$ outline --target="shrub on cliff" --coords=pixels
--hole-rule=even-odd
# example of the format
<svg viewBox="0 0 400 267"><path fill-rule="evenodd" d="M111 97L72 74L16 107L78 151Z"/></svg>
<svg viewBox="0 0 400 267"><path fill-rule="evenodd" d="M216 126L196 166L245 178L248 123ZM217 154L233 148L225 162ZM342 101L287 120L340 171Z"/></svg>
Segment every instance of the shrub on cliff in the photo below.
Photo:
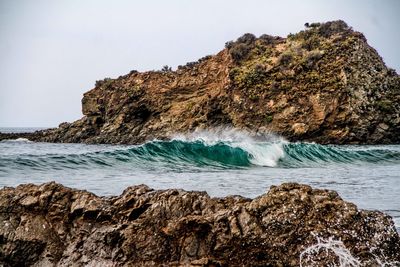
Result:
<svg viewBox="0 0 400 267"><path fill-rule="evenodd" d="M177 68L179 70L183 70L193 68L204 62L208 61L209 60L214 56L211 55L207 55L201 58L196 61L190 62L188 62L184 65L178 65Z"/></svg>
<svg viewBox="0 0 400 267"><path fill-rule="evenodd" d="M275 41L279 40L281 38L279 37L273 36L266 34L262 34L259 38L263 44L268 45L275 43Z"/></svg>
<svg viewBox="0 0 400 267"><path fill-rule="evenodd" d="M207 55L203 57L198 60L199 63L201 63L208 60L212 58L212 56L211 55Z"/></svg>
<svg viewBox="0 0 400 267"><path fill-rule="evenodd" d="M129 73L129 75L133 75L139 73L137 70L131 70Z"/></svg>
<svg viewBox="0 0 400 267"><path fill-rule="evenodd" d="M239 44L234 45L229 51L231 55L235 62L238 62L246 58L252 47L248 45L243 43L239 43Z"/></svg>
<svg viewBox="0 0 400 267"><path fill-rule="evenodd" d="M239 43L241 43L249 45L255 42L256 38L254 34L249 33L245 33L245 34L238 38L236 42Z"/></svg>
<svg viewBox="0 0 400 267"><path fill-rule="evenodd" d="M256 65L256 66L245 74L243 78L243 85L247 88L255 87L260 84L262 84L266 74L264 67L260 65Z"/></svg>
<svg viewBox="0 0 400 267"><path fill-rule="evenodd" d="M318 28L318 33L324 37L329 37L334 34L343 32L347 32L351 31L351 29L344 21L340 20L337 21L322 23Z"/></svg>
<svg viewBox="0 0 400 267"><path fill-rule="evenodd" d="M311 35L313 36L310 36L306 39L304 41L301 46L303 48L309 51L313 50L319 47L321 42L320 38L316 35Z"/></svg>
<svg viewBox="0 0 400 267"><path fill-rule="evenodd" d="M178 65L177 69L180 70L191 69L197 66L200 62L199 61L196 61L192 62L188 62L184 65Z"/></svg>
<svg viewBox="0 0 400 267"><path fill-rule="evenodd" d="M163 72L171 72L172 70L172 68L167 65L164 65L161 70Z"/></svg>
<svg viewBox="0 0 400 267"><path fill-rule="evenodd" d="M114 79L109 78L105 78L102 80L97 80L95 83L95 87L102 87L107 88L112 84L113 80Z"/></svg>
<svg viewBox="0 0 400 267"><path fill-rule="evenodd" d="M308 68L310 68L318 61L324 56L324 52L319 50L313 50L311 51L306 53L304 59L304 65Z"/></svg>
<svg viewBox="0 0 400 267"><path fill-rule="evenodd" d="M293 58L294 57L293 52L289 51L287 51L283 53L278 57L278 64L281 65L288 65L290 63Z"/></svg>
<svg viewBox="0 0 400 267"><path fill-rule="evenodd" d="M251 33L247 33L240 37L234 42L231 41L226 43L225 46L229 51L230 54L235 62L238 62L245 59L249 53L254 47L254 44L257 38L252 34Z"/></svg>
<svg viewBox="0 0 400 267"><path fill-rule="evenodd" d="M320 23L308 23L308 22L303 25L307 28L316 28L320 26L322 24Z"/></svg>

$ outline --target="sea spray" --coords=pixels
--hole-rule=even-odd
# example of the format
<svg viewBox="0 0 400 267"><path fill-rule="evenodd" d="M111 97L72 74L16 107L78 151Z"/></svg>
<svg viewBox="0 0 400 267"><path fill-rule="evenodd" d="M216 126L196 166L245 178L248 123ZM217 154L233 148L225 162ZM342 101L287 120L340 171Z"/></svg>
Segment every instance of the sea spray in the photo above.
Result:
<svg viewBox="0 0 400 267"><path fill-rule="evenodd" d="M329 264L328 266L343 267L353 267L370 266L391 267L400 266L400 262L394 261L389 261L382 256L378 256L379 252L370 247L370 252L373 258L374 258L374 262L362 262L356 257L352 255L341 240L338 240L331 236L327 239L314 235L317 241L316 244L311 245L302 251L300 255L300 267L317 266L321 263L321 258L328 260Z"/></svg>
<svg viewBox="0 0 400 267"><path fill-rule="evenodd" d="M175 135L172 139L187 142L201 142L208 146L212 146L219 143L223 143L233 147L241 149L245 151L249 154L249 161L254 165L270 167L275 167L284 155L284 145L288 143L284 138L273 134L252 134L243 130L239 130L227 127L221 127L210 130L197 130L193 132L182 135L182 134Z"/></svg>
<svg viewBox="0 0 400 267"><path fill-rule="evenodd" d="M42 151L41 144L37 143L30 144L34 149L24 153L22 144L18 146L14 141L2 141L2 154L0 154L0 168L12 166L18 168L26 166L36 168L55 169L62 168L92 168L96 166L114 168L122 165L133 164L138 168L150 166L154 167L159 166L175 171L177 167L193 169L202 168L226 169L247 168L254 166L290 168L315 168L340 164L360 165L371 164L398 164L400 160L400 151L398 146L394 147L388 146L380 147L319 145L314 143L291 143L276 135L251 135L245 132L227 128L218 128L215 130L197 131L183 135L176 135L170 140L157 140L149 141L141 145L121 146L95 146L75 144L49 144L50 151ZM77 145L84 149L73 150ZM26 143L26 140L19 140L17 143ZM62 146L66 149L61 149L57 146Z"/></svg>
<svg viewBox="0 0 400 267"><path fill-rule="evenodd" d="M18 139L4 140L7 142L23 142L28 143L33 142L26 138L16 138Z"/></svg>
<svg viewBox="0 0 400 267"><path fill-rule="evenodd" d="M334 259L330 266L347 267L356 267L361 266L361 262L351 254L349 250L345 246L341 240L335 240L332 236L326 239L316 236L317 243L306 248L300 255L300 267L312 266L316 266L320 260L319 258L320 254L324 254L325 258Z"/></svg>
<svg viewBox="0 0 400 267"><path fill-rule="evenodd" d="M14 186L26 182L40 183L54 180L72 187L84 188L101 195L117 195L127 186L144 183L155 188L184 188L188 190L204 190L213 196L225 196L229 194L239 194L246 197L256 197L272 185L288 182L297 182L338 191L347 200L352 201L364 208L381 210L391 214L400 232L400 208L398 201L400 165L400 145L363 146L357 145L325 145L301 142L289 142L278 136L268 135L256 135L227 128L214 131L198 131L182 135L177 135L171 140L154 140L138 145L97 145L29 142L21 141L0 141L0 186Z"/></svg>
<svg viewBox="0 0 400 267"><path fill-rule="evenodd" d="M190 133L173 135L172 140L187 142L200 142L207 146L211 146L220 143L233 147L239 148L245 151L249 154L249 160L253 165L270 167L301 168L318 167L323 165L338 164L353 164L376 163L396 163L400 162L400 151L398 147L394 147L382 146L372 146L368 147L362 146L352 146L322 145L314 143L300 142L290 143L282 137L274 134L253 134L243 130L239 130L231 128L218 127L213 129L203 130L197 130Z"/></svg>

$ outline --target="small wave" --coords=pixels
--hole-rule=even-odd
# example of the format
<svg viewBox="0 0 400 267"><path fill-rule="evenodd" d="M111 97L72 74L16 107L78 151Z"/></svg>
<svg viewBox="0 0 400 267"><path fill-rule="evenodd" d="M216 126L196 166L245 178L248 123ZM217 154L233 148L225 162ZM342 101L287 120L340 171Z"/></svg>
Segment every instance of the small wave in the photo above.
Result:
<svg viewBox="0 0 400 267"><path fill-rule="evenodd" d="M5 139L0 142L4 142L13 143L17 142L22 143L20 142L25 143L30 143L34 142L26 138L18 138L16 139Z"/></svg>
<svg viewBox="0 0 400 267"><path fill-rule="evenodd" d="M186 163L201 166L214 166L218 167L241 166L250 166L250 154L241 148L237 147L231 146L223 142L219 142L211 145L207 145L201 141L192 141L188 142L175 140L171 141L152 141L140 146L134 147L124 151L105 152L106 155L119 156L119 158L125 160L134 159L142 161L165 162L176 164Z"/></svg>
<svg viewBox="0 0 400 267"><path fill-rule="evenodd" d="M288 143L284 145L285 155L280 162L280 166L289 167L312 167L335 163L353 164L368 163L392 163L400 161L400 151L399 146L393 149L381 148L378 146L351 146L321 145L313 143Z"/></svg>

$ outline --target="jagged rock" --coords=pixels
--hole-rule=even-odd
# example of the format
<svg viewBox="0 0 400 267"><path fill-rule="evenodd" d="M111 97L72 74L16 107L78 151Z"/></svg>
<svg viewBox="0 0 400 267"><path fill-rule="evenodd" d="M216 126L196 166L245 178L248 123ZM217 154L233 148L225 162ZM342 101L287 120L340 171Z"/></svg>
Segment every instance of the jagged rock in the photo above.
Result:
<svg viewBox="0 0 400 267"><path fill-rule="evenodd" d="M54 182L40 185L29 184L0 190L0 266L51 266L55 265L64 266L225 266L299 266L301 256L304 264L310 264L312 259L317 259L320 267L339 262L337 256L329 251L306 255L306 248L316 244L318 238L331 239L339 243L353 255L354 259L366 266L377 265L378 260L389 262L400 261L400 238L390 217L380 212L359 210L355 205L344 201L334 191L314 189L306 185L288 183L271 187L270 191L253 200L237 196L230 196L223 198L211 198L204 192L188 192L181 190L153 190L144 185L129 187L119 197L100 197L85 191L70 189Z"/></svg>
<svg viewBox="0 0 400 267"><path fill-rule="evenodd" d="M165 139L174 134L218 126L229 126L247 130L252 133L277 133L293 141L305 140L323 143L395 143L400 141L400 77L394 70L387 68L381 58L361 33L354 31L342 21L313 23L303 31L284 38L263 35L259 38L247 33L235 42L228 42L225 49L217 54L180 67L176 70L151 71L142 73L135 71L115 79L108 78L97 82L95 88L84 94L82 101L83 118L70 124L62 123L59 128L38 132L29 136L31 140L57 142L120 143L138 143L154 138ZM0 140L21 135L0 135Z"/></svg>

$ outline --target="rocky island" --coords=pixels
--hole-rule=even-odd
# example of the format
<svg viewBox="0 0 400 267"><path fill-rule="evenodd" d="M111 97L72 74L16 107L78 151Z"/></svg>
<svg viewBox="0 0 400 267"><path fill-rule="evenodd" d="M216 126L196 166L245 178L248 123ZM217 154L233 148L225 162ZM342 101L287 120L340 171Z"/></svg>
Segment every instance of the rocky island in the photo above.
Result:
<svg viewBox="0 0 400 267"><path fill-rule="evenodd" d="M160 71L137 72L133 71L116 79L107 78L96 82L95 88L84 94L82 101L83 118L71 123L63 123L57 128L24 135L2 134L0 140L20 136L38 141L55 142L133 144L156 138L167 139L175 133L182 133L219 126L229 126L255 133L276 133L292 141L314 141L319 143L356 144L399 143L400 136L400 78L396 71L386 67L382 59L362 34L353 30L343 21L306 24L306 29L296 34L291 34L285 38L263 35L257 38L251 34L245 34L234 42L228 42L220 53L180 66L174 71L167 67Z"/></svg>
<svg viewBox="0 0 400 267"><path fill-rule="evenodd" d="M288 183L271 187L269 191L254 199L235 196L212 198L205 192L190 192L178 189L154 190L144 185L130 186L120 196L102 197L86 191L70 188L53 182L40 185L27 184L0 189L0 266L340 266L400 266L400 238L391 217L379 211L361 210L351 203L345 201L334 191L312 188L307 185ZM0 134L0 140L22 137L34 141L76 143L139 144L152 139L168 139L176 134L217 127L228 126L255 134L275 133L291 141L311 141L323 144L375 144L398 143L400 139L400 77L393 69L387 68L378 53L370 46L362 34L353 30L343 21L306 24L305 30L286 38L264 35L257 37L247 33L235 41L226 43L225 48L219 53L179 67L174 71L166 66L161 71L133 72L115 79L108 78L96 82L95 88L84 94L82 101L83 118L71 123L61 123L58 128L44 130L33 133Z"/></svg>

